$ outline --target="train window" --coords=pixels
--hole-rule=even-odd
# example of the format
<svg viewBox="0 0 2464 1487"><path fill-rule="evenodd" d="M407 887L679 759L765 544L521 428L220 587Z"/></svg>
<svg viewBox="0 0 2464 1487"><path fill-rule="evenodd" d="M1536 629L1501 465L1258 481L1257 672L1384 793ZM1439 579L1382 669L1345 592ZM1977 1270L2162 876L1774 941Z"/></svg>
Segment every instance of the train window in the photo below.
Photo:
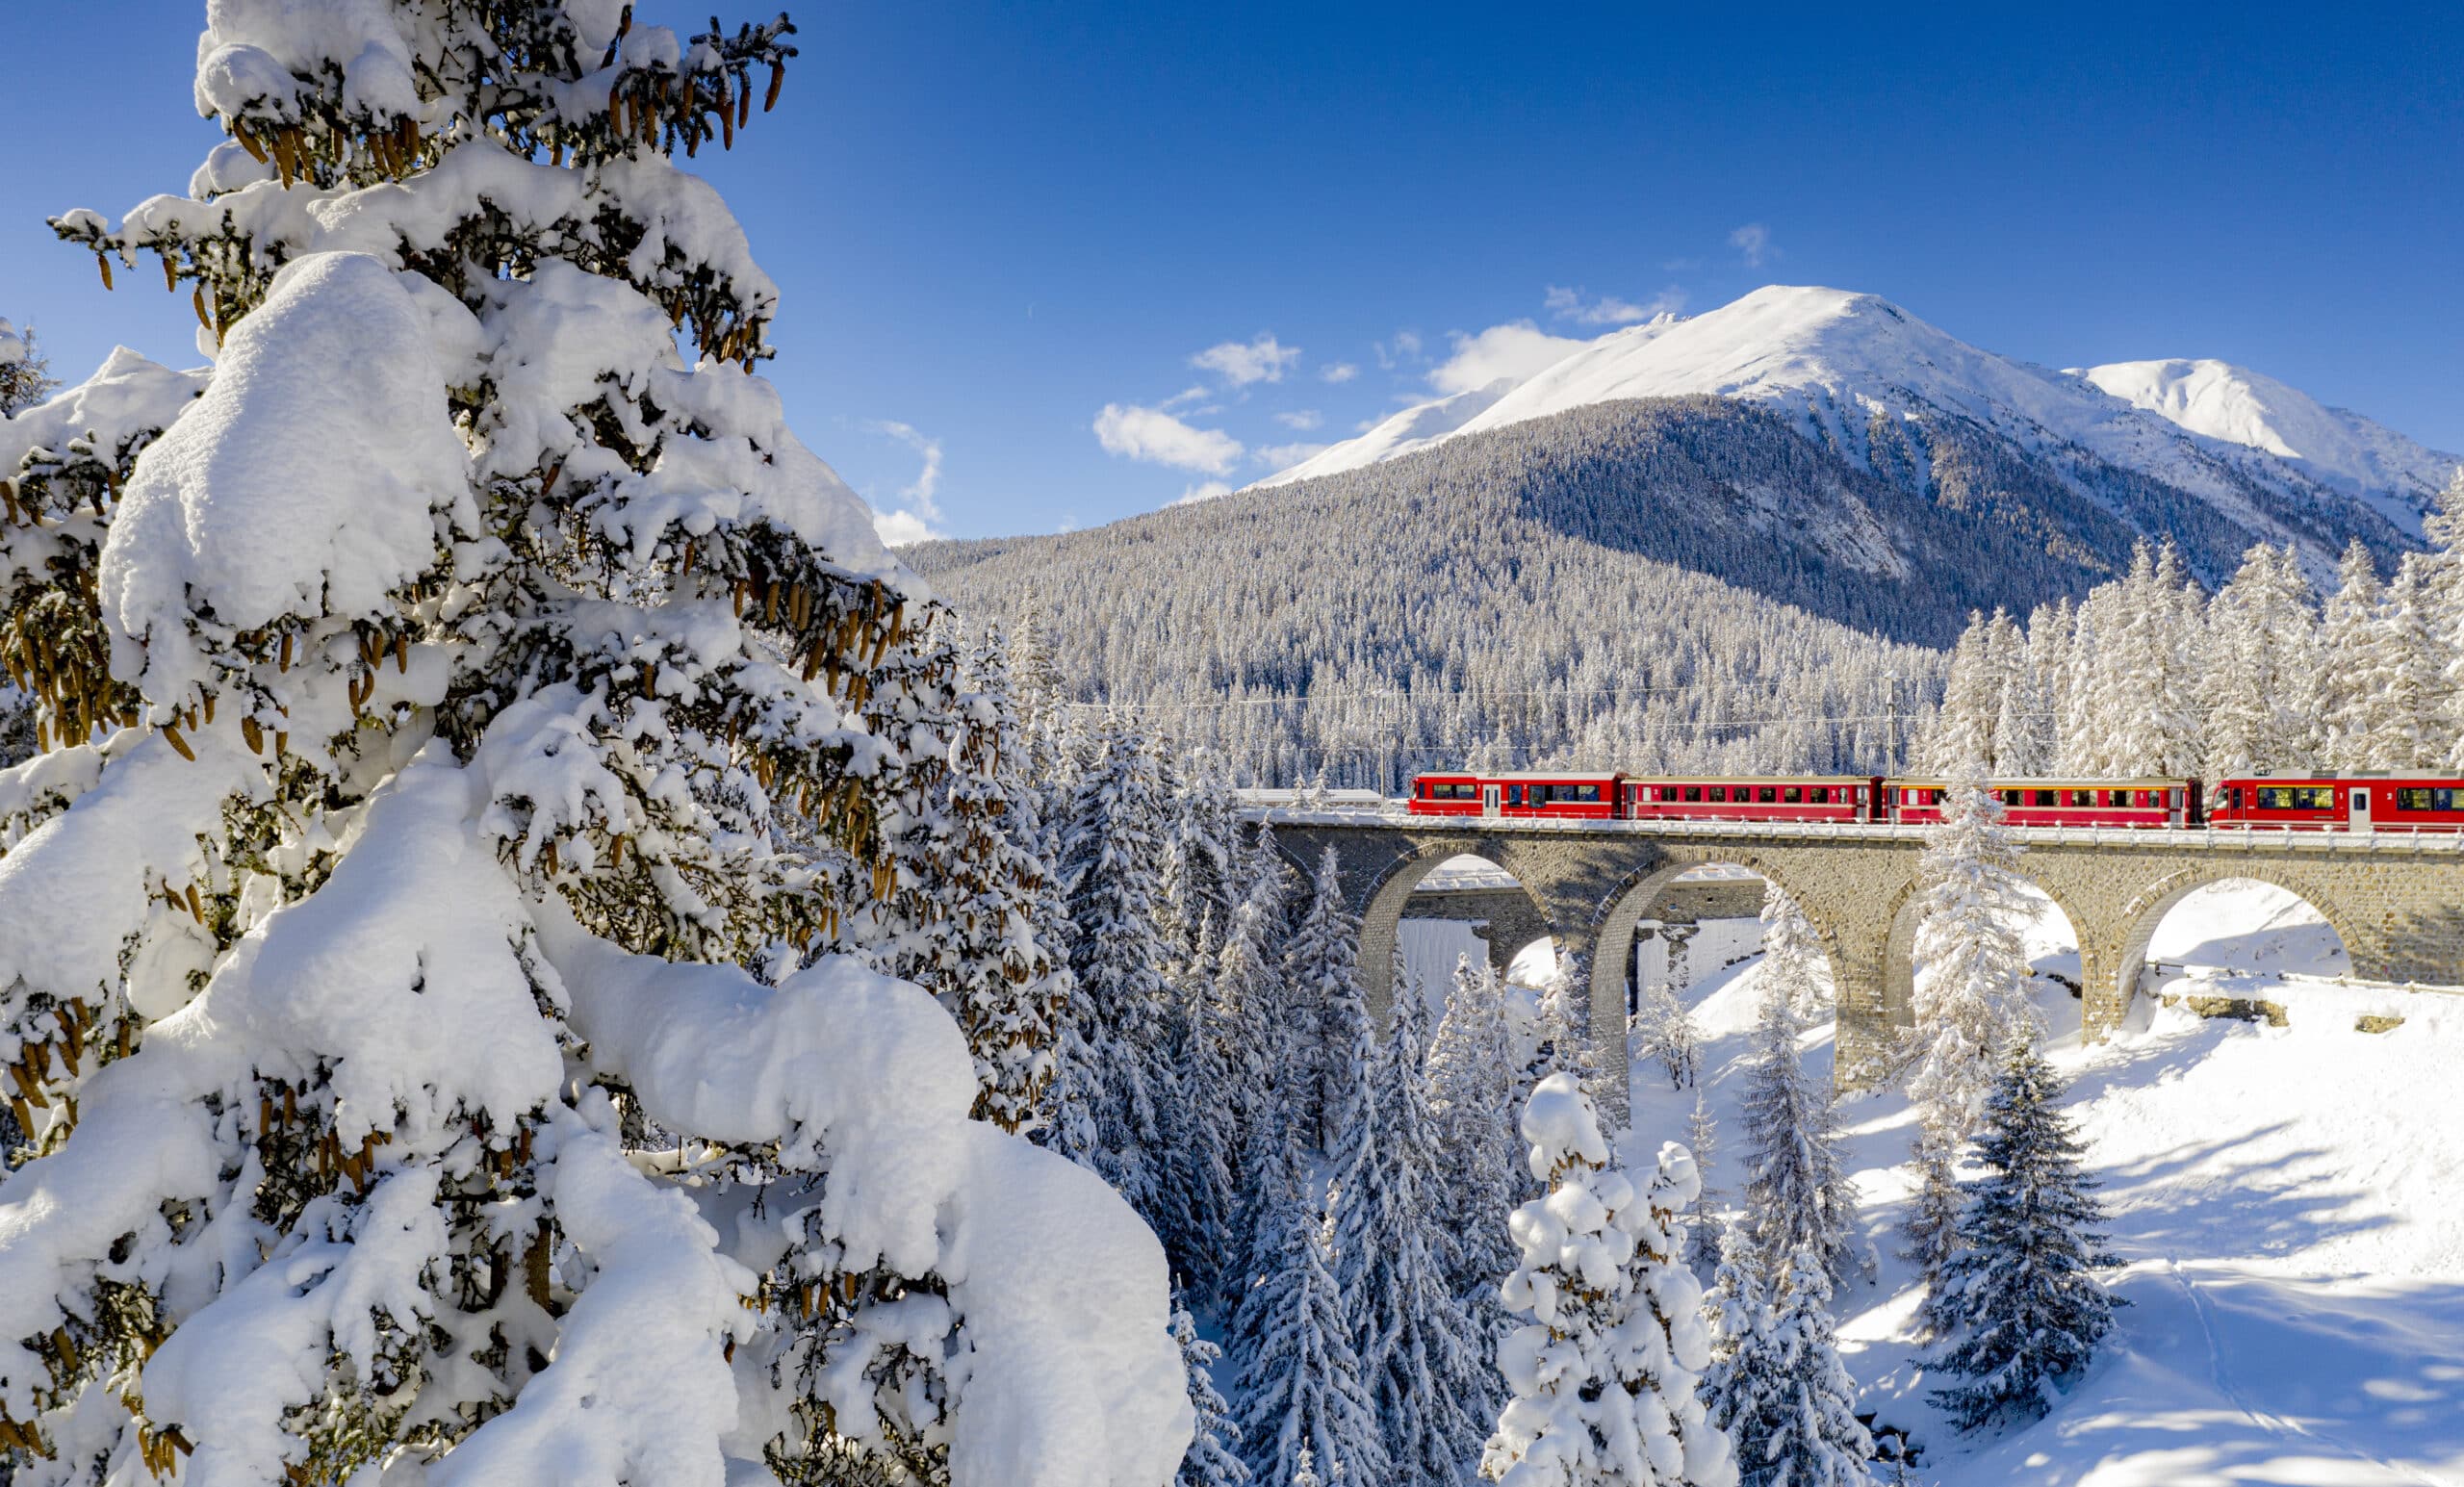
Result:
<svg viewBox="0 0 2464 1487"><path fill-rule="evenodd" d="M2070 805L2074 807L2093 807L2096 803L2096 792L2089 789L2078 789L2070 792Z"/></svg>
<svg viewBox="0 0 2464 1487"><path fill-rule="evenodd" d="M2433 790L2433 808L2440 810L2452 810L2458 808L2457 797L2459 792L2452 788L2444 787Z"/></svg>
<svg viewBox="0 0 2464 1487"><path fill-rule="evenodd" d="M2023 804L2023 792L2016 789L2007 789L2001 792L2004 806L2018 806Z"/></svg>
<svg viewBox="0 0 2464 1487"><path fill-rule="evenodd" d="M2416 788L2400 788L2396 791L2398 808L2410 810L2427 810L2432 808L2432 791L2426 787Z"/></svg>
<svg viewBox="0 0 2464 1487"><path fill-rule="evenodd" d="M2293 809L2293 790L2282 787L2257 787L2256 792L2258 809Z"/></svg>
<svg viewBox="0 0 2464 1487"><path fill-rule="evenodd" d="M2297 787L2294 791L2296 807L2299 808L2316 809L2334 809L2337 804L2335 787L2330 786L2314 786L2310 787Z"/></svg>
<svg viewBox="0 0 2464 1487"><path fill-rule="evenodd" d="M1524 804L1525 787L1519 784L1507 786L1505 804L1512 807L1521 808Z"/></svg>
<svg viewBox="0 0 2464 1487"><path fill-rule="evenodd" d="M1714 785L1707 788L1707 798L1709 802L1718 803L1724 803L1728 800L1727 787Z"/></svg>
<svg viewBox="0 0 2464 1487"><path fill-rule="evenodd" d="M1597 804L1601 799L1601 786L1595 783L1578 786L1577 798L1579 802Z"/></svg>
<svg viewBox="0 0 2464 1487"><path fill-rule="evenodd" d="M1810 787L1809 800L1810 804L1828 804L1830 792L1828 787L1822 786Z"/></svg>
<svg viewBox="0 0 2464 1487"><path fill-rule="evenodd" d="M1776 803L1776 791L1774 787L1765 786L1758 789L1757 798L1759 803L1766 804Z"/></svg>
<svg viewBox="0 0 2464 1487"><path fill-rule="evenodd" d="M2059 792L2049 789L2034 790L2034 804L2039 807L2052 807L2059 805Z"/></svg>
<svg viewBox="0 0 2464 1487"><path fill-rule="evenodd" d="M1796 786L1784 787L1782 794L1783 803L1796 804L1802 802L1803 792L1801 788Z"/></svg>

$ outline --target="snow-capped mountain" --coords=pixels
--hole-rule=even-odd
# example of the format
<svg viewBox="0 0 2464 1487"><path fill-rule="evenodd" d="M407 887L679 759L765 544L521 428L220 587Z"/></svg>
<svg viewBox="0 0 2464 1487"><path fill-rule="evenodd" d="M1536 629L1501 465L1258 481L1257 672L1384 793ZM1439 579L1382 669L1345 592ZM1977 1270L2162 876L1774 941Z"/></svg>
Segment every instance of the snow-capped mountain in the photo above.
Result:
<svg viewBox="0 0 2464 1487"><path fill-rule="evenodd" d="M2107 368L2073 374L2016 361L1966 344L1877 296L1816 287L1769 286L1696 318L1667 317L1606 334L1512 387L1501 384L1404 410L1366 433L1260 482L1270 486L1352 470L1449 440L1611 400L1709 394L1759 405L1860 466L1920 485L1936 441L1980 431L2011 446L2014 453L2152 533L2169 525L2131 506L2148 504L2145 480L2192 498L2236 526L2270 540L2296 540L2322 562L2356 521L2417 538L2442 457L2356 416L2335 414L2283 385L2248 376L2200 379ZM2227 380L2268 395L2222 396ZM2207 364L2124 364L2161 368Z"/></svg>
<svg viewBox="0 0 2464 1487"><path fill-rule="evenodd" d="M2106 392L2199 435L2253 449L2297 464L2315 477L2358 493L2403 493L2417 508L2452 478L2464 456L2433 450L2356 412L2323 405L2306 394L2262 373L2215 359L2116 362L2070 372Z"/></svg>

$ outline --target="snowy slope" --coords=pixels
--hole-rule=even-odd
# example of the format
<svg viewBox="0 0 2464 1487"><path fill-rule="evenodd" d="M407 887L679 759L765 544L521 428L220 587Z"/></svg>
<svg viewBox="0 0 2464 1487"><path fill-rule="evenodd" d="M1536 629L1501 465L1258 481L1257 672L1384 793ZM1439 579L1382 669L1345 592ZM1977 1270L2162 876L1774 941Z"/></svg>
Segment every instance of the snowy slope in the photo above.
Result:
<svg viewBox="0 0 2464 1487"><path fill-rule="evenodd" d="M1405 409L1379 423L1355 439L1329 447L1311 458L1270 476L1259 485L1281 484L1357 468L1405 454L1452 436L1516 388L1513 379L1501 379L1485 386Z"/></svg>
<svg viewBox="0 0 2464 1487"><path fill-rule="evenodd" d="M2088 379L2007 358L1966 344L1877 296L1819 287L1768 286L1701 316L1659 320L1608 333L1504 392L1492 387L1406 410L1363 435L1258 483L1268 486L1359 468L1449 439L1616 399L1710 394L1758 403L1862 461L1876 417L1933 424L1961 420L2007 440L2025 454L2066 464L2081 456L2178 488L2253 529L2272 531L2280 525L2253 503L2252 484L2292 502L2343 502L2361 490L2383 491L2374 474L2348 488L2337 470L2315 470L2274 449L2178 422ZM2385 486L2379 508L2416 535L2426 493L2417 479ZM2386 453L2378 465L2348 453L2343 462L2361 472L2406 465L2386 430L2376 430ZM2348 423L2348 444L2371 447L2372 437Z"/></svg>
<svg viewBox="0 0 2464 1487"><path fill-rule="evenodd" d="M2200 1019L2142 1000L2129 1027L2102 1045L2079 1045L2075 1004L2057 989L2040 999L2056 1031L2051 1055L2072 1085L2068 1102L2113 1214L2114 1289L2126 1301L2113 1347L2044 1422L1996 1437L1958 1438L1931 1411L1909 1320L1919 1295L1894 1252L1913 1115L1896 1093L1851 1098L1841 1106L1848 1166L1856 1172L1880 1275L1843 1289L1841 1339L1866 1410L1915 1432L1927 1454L1910 1480L1964 1487L2206 1487L2264 1483L2329 1487L2464 1481L2464 1111L2445 1093L2464 1045L2464 996L2346 987L2282 975L2340 970L2342 951L2314 915L2275 888L2237 884L2194 895L2169 916L2150 951L2169 964L2269 969L2267 976L2194 971L2201 992L2281 1000L2289 1028ZM1740 1176L1736 1113L1756 993L1757 961L1698 978L1688 999L1705 1040L1709 1098L1723 1140L1706 1181L1733 1192ZM1636 1068L1630 1156L1681 1134L1691 1102L1650 1065ZM2028 936L2040 967L2065 968L2066 928L2056 913ZM2354 1030L2360 1012L2402 1013L2405 1025L2376 1036ZM1808 1063L1827 1074L1829 1027L1808 1036Z"/></svg>
<svg viewBox="0 0 2464 1487"><path fill-rule="evenodd" d="M2198 434L2257 449L2297 464L2320 479L2359 492L2403 492L2425 500L2451 480L2464 457L2430 449L2359 414L2323 405L2310 396L2264 374L2220 360L2171 360L2118 362L2072 372L2106 392Z"/></svg>

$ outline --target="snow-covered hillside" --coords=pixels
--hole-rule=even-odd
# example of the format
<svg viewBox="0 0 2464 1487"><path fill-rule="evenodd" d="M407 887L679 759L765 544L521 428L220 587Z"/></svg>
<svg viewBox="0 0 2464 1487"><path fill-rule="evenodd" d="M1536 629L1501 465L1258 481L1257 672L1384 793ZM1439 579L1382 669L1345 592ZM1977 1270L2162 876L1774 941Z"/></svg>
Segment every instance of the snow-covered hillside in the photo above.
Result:
<svg viewBox="0 0 2464 1487"><path fill-rule="evenodd" d="M1871 467L1869 445L1876 420L1960 421L1998 435L2028 455L2065 462L2082 456L2182 490L2253 530L2277 530L2285 518L2272 502L2339 504L2365 491L2379 498L2373 507L2416 536L2428 496L2444 478L2424 485L2422 472L2440 458L2361 419L2320 414L2345 432L2333 459L2294 457L2266 440L2241 437L2233 422L2173 418L2161 396L2151 402L2094 379L2022 363L1968 345L1875 295L1818 287L1768 286L1698 317L1664 316L1604 335L1515 385L1500 383L1402 411L1364 434L1259 482L1270 486L1359 468L1449 439L1616 399L1710 394L1758 403ZM2317 404L2287 388L2271 407ZM2330 445L2305 430L2301 436L2315 449Z"/></svg>
<svg viewBox="0 0 2464 1487"><path fill-rule="evenodd" d="M2414 512L2451 479L2464 456L2433 450L2356 412L2325 406L2308 395L2262 373L2222 361L2175 359L2113 363L2072 372L2108 393L2203 436L2251 448L2297 464L2321 480L2361 493L2394 493L2398 499L2381 509L2408 502Z"/></svg>
<svg viewBox="0 0 2464 1487"><path fill-rule="evenodd" d="M1894 1252L1914 1117L1898 1093L1851 1098L1842 1105L1847 1165L1855 1170L1880 1269L1876 1283L1846 1286L1839 1300L1845 1359L1880 1422L1912 1429L1926 1452L1910 1480L1970 1487L2202 1487L2254 1482L2325 1487L2464 1481L2464 1108L2446 1095L2464 1044L2464 996L2348 987L2301 977L2341 970L2341 950L2317 917L2274 888L2237 884L2188 899L2169 915L2151 951L2188 990L2281 1002L2289 1027L2200 1018L2143 996L2127 1028L2101 1045L2080 1046L2075 1002L2043 982L2054 1061L2073 1083L2068 1102L2113 1214L2114 1291L2126 1301L2114 1346L2045 1421L1999 1437L1957 1438L1931 1410L1910 1320L1918 1295ZM1758 960L1698 977L1687 997L1705 1039L1710 1104L1729 1141L1712 1159L1706 1181L1733 1192L1739 1176L1735 1113L1757 994ZM1682 1134L1693 1092L1673 1092L1656 1064L1635 1069L1634 1155ZM2040 968L2063 969L2065 928L2056 914L2029 936ZM1829 1028L1809 1036L1808 1063L1827 1073ZM2404 1016L2389 1033L2356 1031L2362 1013Z"/></svg>

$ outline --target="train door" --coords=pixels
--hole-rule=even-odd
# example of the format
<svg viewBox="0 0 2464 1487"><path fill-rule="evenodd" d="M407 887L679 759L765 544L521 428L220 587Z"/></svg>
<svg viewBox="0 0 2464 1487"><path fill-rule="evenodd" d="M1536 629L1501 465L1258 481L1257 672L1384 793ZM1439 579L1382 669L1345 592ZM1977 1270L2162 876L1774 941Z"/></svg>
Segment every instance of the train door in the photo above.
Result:
<svg viewBox="0 0 2464 1487"><path fill-rule="evenodd" d="M2185 790L2181 787L2173 787L2169 790L2169 824L2176 829L2187 825Z"/></svg>
<svg viewBox="0 0 2464 1487"><path fill-rule="evenodd" d="M2353 786L2348 788L2348 829L2356 831L2372 831L2369 788L2364 786Z"/></svg>
<svg viewBox="0 0 2464 1487"><path fill-rule="evenodd" d="M1500 804L1501 786L1493 782L1482 784L1482 816L1487 817L1497 817L1500 813Z"/></svg>

